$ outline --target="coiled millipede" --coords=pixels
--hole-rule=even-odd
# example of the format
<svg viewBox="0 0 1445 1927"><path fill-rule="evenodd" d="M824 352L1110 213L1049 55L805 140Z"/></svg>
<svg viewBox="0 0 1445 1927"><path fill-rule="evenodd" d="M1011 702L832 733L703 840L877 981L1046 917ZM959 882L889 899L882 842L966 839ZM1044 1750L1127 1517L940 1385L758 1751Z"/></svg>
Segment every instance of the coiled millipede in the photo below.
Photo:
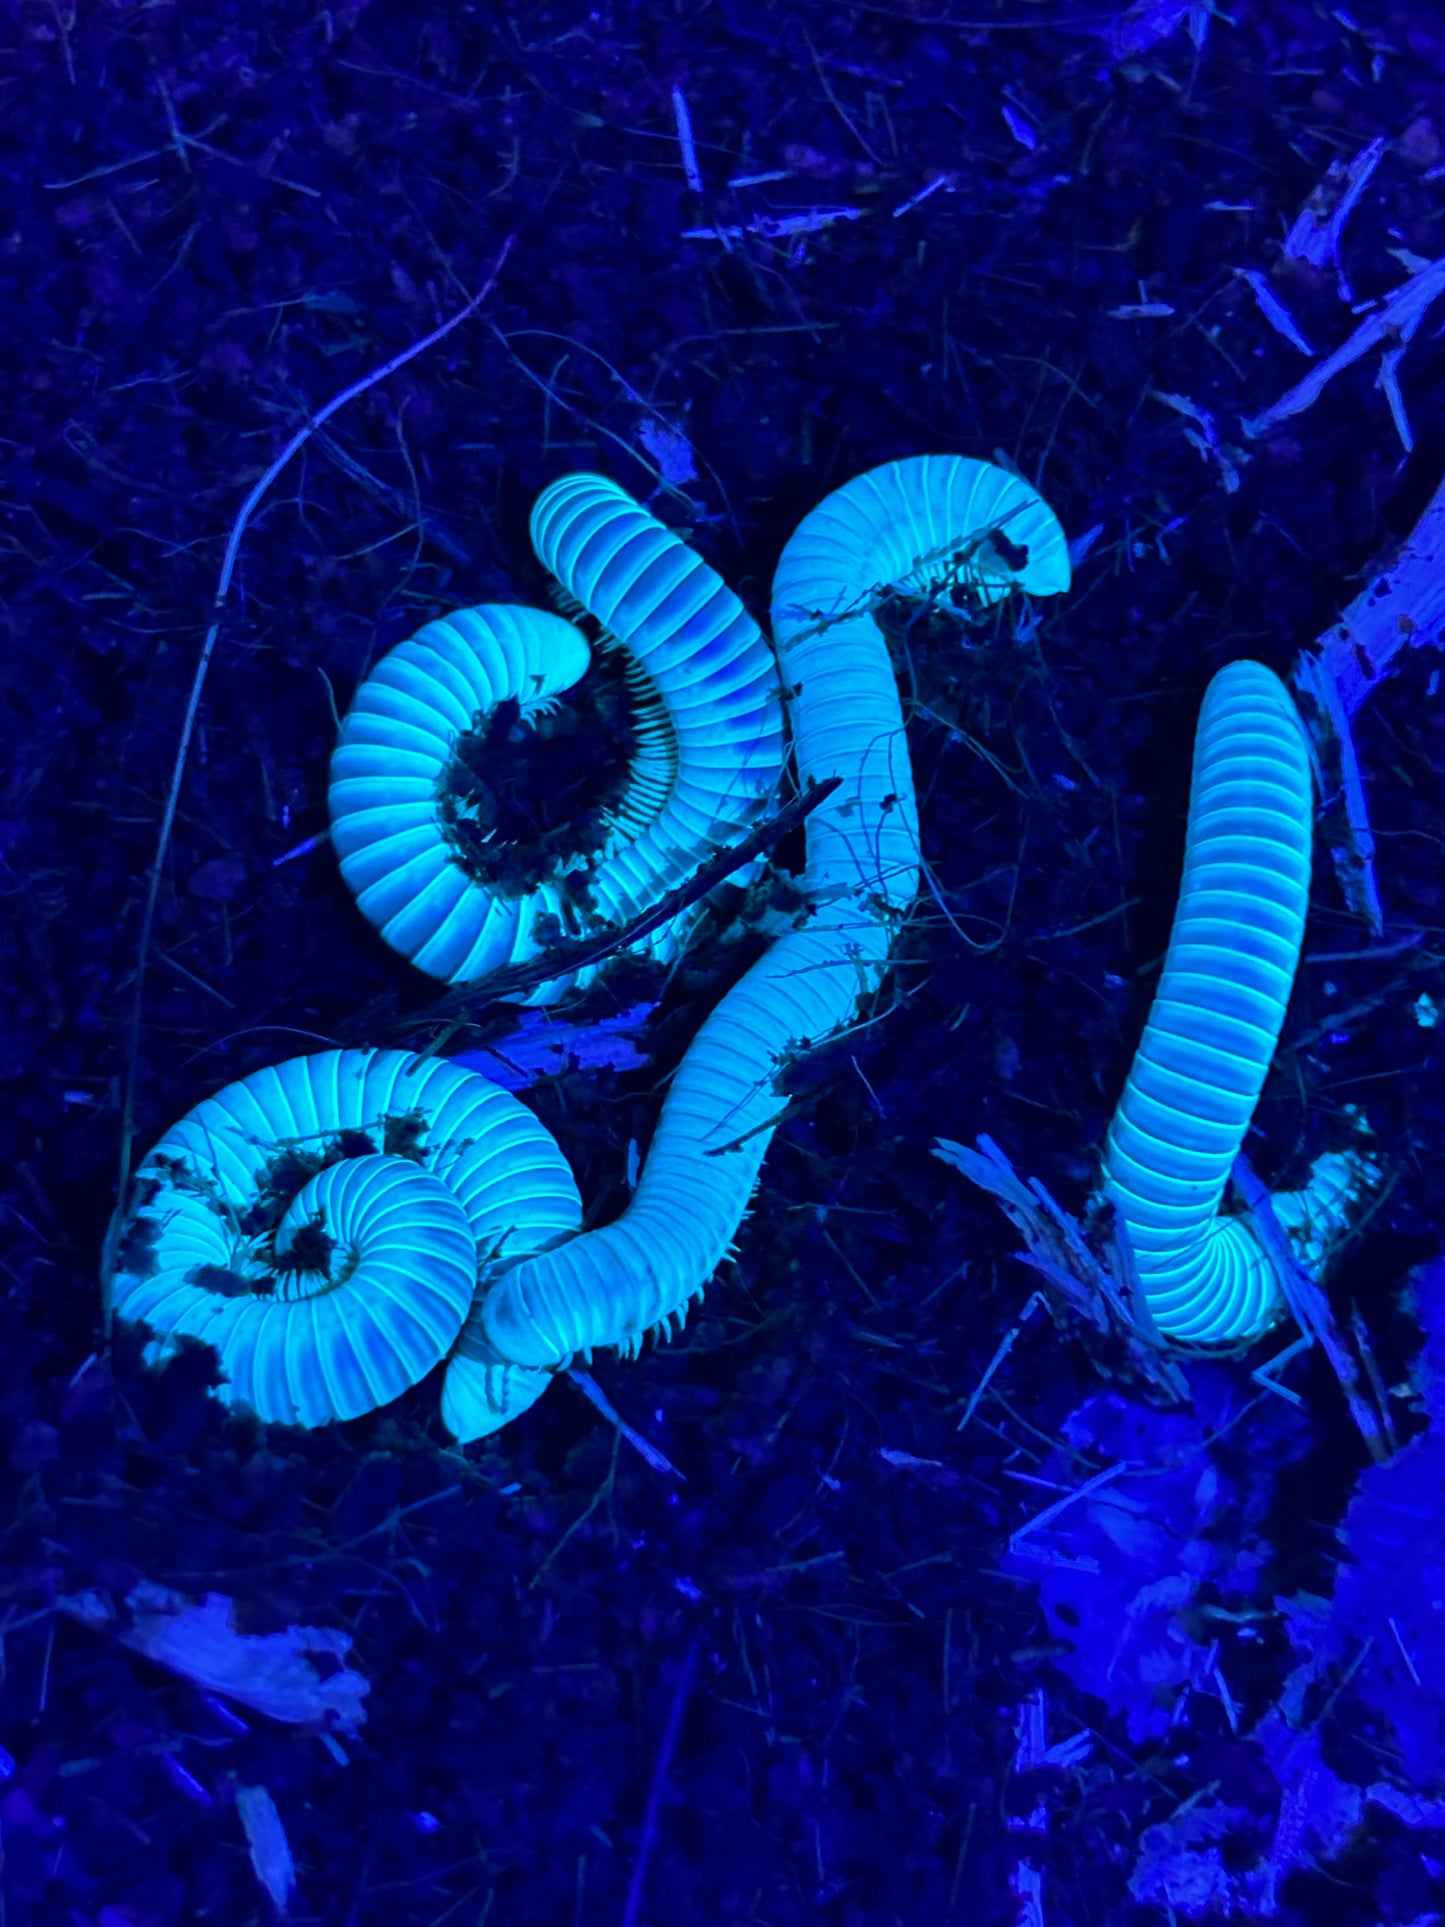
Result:
<svg viewBox="0 0 1445 1927"><path fill-rule="evenodd" d="M214 1346L224 1377L218 1393L271 1422L309 1426L351 1418L390 1402L450 1355L443 1399L447 1424L459 1435L501 1413L512 1417L545 1388L545 1374L519 1374L491 1355L469 1316L490 1267L576 1233L582 1208L569 1167L553 1137L517 1099L472 1071L398 1050L333 1050L288 1060L230 1084L174 1125L141 1163L113 1286L116 1313L152 1328L147 1361L160 1362L187 1336Z"/></svg>
<svg viewBox="0 0 1445 1927"><path fill-rule="evenodd" d="M937 455L893 462L853 479L807 516L786 545L773 583L772 620L800 789L838 775L842 785L808 818L802 891L810 909L798 927L780 936L705 1020L672 1080L635 1194L621 1219L511 1269L481 1307L482 1328L499 1354L534 1367L555 1366L573 1353L607 1345L633 1354L648 1330L681 1318L716 1270L736 1235L782 1108L778 1077L792 1057L835 1034L880 987L895 934L917 891L919 853L911 768L894 671L875 610L890 588L917 595L958 587L984 608L1019 587L1039 595L1059 593L1069 582L1067 547L1057 519L1028 485L986 463Z"/></svg>
<svg viewBox="0 0 1445 1927"><path fill-rule="evenodd" d="M463 1440L493 1431L524 1409L571 1355L604 1346L635 1353L645 1332L679 1323L734 1241L783 1105L777 1079L791 1059L842 1029L883 981L894 936L915 895L920 860L910 762L892 663L875 614L884 595L957 596L983 610L1016 589L1049 596L1069 586L1068 548L1053 512L1025 482L968 457L926 456L890 463L848 482L808 515L785 547L772 588L775 664L735 598L654 519L601 477L575 476L546 490L533 511L534 542L562 582L646 668L673 730L675 760L655 731L586 882L596 918L620 922L655 900L762 810L781 765L780 671L800 789L837 775L842 784L808 818L803 915L719 1002L676 1070L630 1206L616 1223L585 1233L566 1162L517 1101L461 1069L395 1052L326 1052L259 1072L206 1101L169 1133L142 1164L113 1287L116 1314L151 1326L155 1358L186 1333L217 1345L224 1379L218 1394L281 1422L316 1425L386 1403L449 1354L442 1417ZM536 951L543 913L560 918L563 904L476 890L437 824L436 800L454 743L490 702L547 705L585 666L571 625L514 609L482 609L434 622L385 660L359 693L332 763L333 825L344 874L386 939L432 974L458 980ZM523 1175L520 1201L444 1190L486 1148ZM386 1200L386 1238L363 1220L369 1195ZM411 1207L389 1165L429 1187ZM422 1309L412 1309L404 1281L423 1279ZM665 958L686 938L674 929L654 947Z"/></svg>

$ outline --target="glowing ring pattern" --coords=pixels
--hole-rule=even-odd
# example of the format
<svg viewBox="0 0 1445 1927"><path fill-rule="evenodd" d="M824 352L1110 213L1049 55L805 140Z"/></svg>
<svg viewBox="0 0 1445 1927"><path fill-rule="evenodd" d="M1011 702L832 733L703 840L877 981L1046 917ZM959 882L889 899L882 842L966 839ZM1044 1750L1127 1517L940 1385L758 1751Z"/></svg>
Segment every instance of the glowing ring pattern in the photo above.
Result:
<svg viewBox="0 0 1445 1927"><path fill-rule="evenodd" d="M1183 878L1161 981L1105 1145L1102 1185L1125 1226L1148 1309L1162 1334L1178 1341L1235 1342L1264 1330L1279 1306L1279 1283L1272 1263L1245 1221L1220 1216L1220 1202L1275 1052L1298 964L1309 896L1312 832L1311 772L1302 728L1290 695L1278 678L1257 662L1237 661L1218 672L1206 691L1197 727Z"/></svg>
<svg viewBox="0 0 1445 1927"><path fill-rule="evenodd" d="M590 661L589 645L573 624L554 614L512 605L481 605L433 621L389 653L359 688L333 754L329 796L333 844L361 910L391 946L433 976L456 983L539 955L546 931L577 935L620 925L649 910L711 854L753 825L777 786L783 763L783 720L776 662L756 623L722 580L673 533L606 478L585 474L563 478L542 492L530 518L534 549L570 599L590 612L625 651L639 694L639 751L603 847L522 895L486 888L465 869L441 819L440 797L457 741L512 699L530 724L582 678ZM664 963L677 956L702 909L699 905L645 938L642 949ZM590 968L542 986L517 1001L543 1003L596 977Z"/></svg>
<svg viewBox="0 0 1445 1927"><path fill-rule="evenodd" d="M894 936L916 893L919 858L911 766L893 667L875 612L888 589L919 595L961 585L984 607L1018 587L1042 596L1061 592L1070 582L1066 541L1055 517L1029 485L987 463L949 456L909 458L866 473L840 488L804 519L784 550L773 584L772 621L801 789L837 774L843 785L806 820L807 862L800 886L811 907L797 928L782 935L706 1019L672 1080L637 1188L622 1218L513 1269L488 1297L480 1318L497 1353L537 1368L599 1346L635 1353L646 1331L680 1321L732 1246L785 1101L777 1082L788 1062L842 1029L882 982ZM1002 528L1012 564L985 535Z"/></svg>
<svg viewBox="0 0 1445 1927"><path fill-rule="evenodd" d="M113 1285L115 1314L152 1328L148 1362L160 1362L187 1336L214 1346L223 1376L217 1395L271 1422L309 1426L351 1418L390 1402L454 1352L443 1394L448 1424L476 1436L523 1409L546 1385L546 1375L522 1373L487 1351L469 1316L498 1267L578 1230L582 1206L569 1168L551 1135L516 1098L475 1073L401 1050L326 1051L264 1068L206 1099L169 1130L142 1162Z"/></svg>

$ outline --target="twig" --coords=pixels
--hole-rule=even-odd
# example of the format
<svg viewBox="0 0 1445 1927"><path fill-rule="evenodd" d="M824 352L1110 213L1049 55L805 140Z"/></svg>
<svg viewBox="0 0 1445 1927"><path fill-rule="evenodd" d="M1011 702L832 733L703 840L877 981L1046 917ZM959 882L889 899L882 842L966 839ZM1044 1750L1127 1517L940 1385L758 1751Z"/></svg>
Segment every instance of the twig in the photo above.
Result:
<svg viewBox="0 0 1445 1927"><path fill-rule="evenodd" d="M137 1070L143 1026L145 982L162 878L198 712L245 531L261 500L293 457L321 427L345 405L378 384L444 338L479 308L493 289L513 243L508 236L484 287L447 321L347 387L313 414L294 434L252 487L235 519L225 551L211 617L189 691L178 747L173 765L145 899L127 1038L127 1051L121 1105L121 1142L117 1209L107 1238L102 1270L102 1284L106 1341L111 1332L111 1286L117 1238L131 1174Z"/></svg>
<svg viewBox="0 0 1445 1927"><path fill-rule="evenodd" d="M591 1376L578 1368L568 1368L566 1374L595 1408L638 1452L652 1469L686 1482L685 1477L662 1453L623 1419Z"/></svg>
<svg viewBox="0 0 1445 1927"><path fill-rule="evenodd" d="M1344 226L1387 149L1384 137L1374 139L1347 163L1338 159L1332 161L1323 180L1318 183L1291 228L1282 248L1282 259L1302 261L1321 269L1332 265L1337 276L1339 299L1349 305L1354 297L1341 265L1341 245Z"/></svg>
<svg viewBox="0 0 1445 1927"><path fill-rule="evenodd" d="M672 90L672 100L685 180L690 191L696 195L703 192L703 181L700 169L689 109L685 94L680 86L675 85Z"/></svg>
<svg viewBox="0 0 1445 1927"><path fill-rule="evenodd" d="M1256 1174L1243 1153L1238 1154L1231 1169L1231 1180L1250 1211L1252 1227L1279 1279L1285 1300L1298 1328L1321 1347L1335 1375L1362 1440L1374 1464L1386 1463L1392 1455L1388 1411L1377 1412L1367 1396L1358 1366L1333 1319L1326 1294L1297 1261L1274 1210L1269 1191Z"/></svg>
<svg viewBox="0 0 1445 1927"><path fill-rule="evenodd" d="M481 1005L512 999L538 985L600 963L613 954L630 948L712 891L726 877L798 827L838 786L841 779L833 776L809 789L748 833L738 844L722 849L654 907L624 925L610 927L601 933L550 946L540 955L455 986L421 1012L394 1026L393 1035L412 1035L423 1022L454 1020Z"/></svg>
<svg viewBox="0 0 1445 1927"><path fill-rule="evenodd" d="M1043 1295L1036 1290L1031 1293L1018 1318L999 1343L988 1365L968 1401L956 1428L960 1432L966 1428L995 1374L1004 1361L1034 1311L1044 1305Z"/></svg>
<svg viewBox="0 0 1445 1927"><path fill-rule="evenodd" d="M1014 1551L1025 1538L1049 1524L1070 1506L1100 1489L1122 1474L1135 1469L1135 1461L1120 1460L1092 1475L1081 1484L1016 1528L1009 1538L1009 1550Z"/></svg>
<svg viewBox="0 0 1445 1927"><path fill-rule="evenodd" d="M1347 905L1367 923L1373 935L1383 935L1384 921L1374 867L1375 846L1359 765L1339 682L1327 657L1304 651L1292 677L1311 742L1318 781L1321 815L1338 881Z"/></svg>
<svg viewBox="0 0 1445 1927"><path fill-rule="evenodd" d="M1105 1222L1098 1227L1105 1248L1102 1260L1087 1246L1081 1229L1037 1179L1021 1179L998 1144L981 1133L975 1150L948 1139L935 1139L934 1155L958 1169L972 1182L995 1197L1008 1220L1022 1233L1028 1249L1022 1260L1043 1275L1066 1305L1089 1326L1124 1345L1134 1372L1168 1401L1182 1404L1189 1400L1188 1384L1177 1364L1166 1353L1133 1270L1132 1257L1122 1236L1111 1236Z"/></svg>
<svg viewBox="0 0 1445 1927"><path fill-rule="evenodd" d="M1302 652L1291 679L1310 735L1321 780L1322 804L1331 854L1345 899L1378 936L1384 924L1373 868L1374 847L1364 791L1348 721L1390 671L1396 657L1407 646L1438 645L1445 634L1445 485L1443 481L1390 564L1377 569L1337 621Z"/></svg>
<svg viewBox="0 0 1445 1927"><path fill-rule="evenodd" d="M1326 659L1338 684L1342 706L1350 716L1359 710L1372 690L1384 680L1396 656L1407 646L1438 645L1445 634L1445 483L1441 481L1411 532L1387 564L1372 569L1367 585L1352 600L1339 619L1317 638L1311 649Z"/></svg>
<svg viewBox="0 0 1445 1927"><path fill-rule="evenodd" d="M1431 305L1445 290L1445 256L1427 264L1386 296L1378 308L1364 318L1341 346L1318 363L1303 379L1259 415L1241 420L1241 426L1246 439L1257 440L1278 422L1308 410L1335 376L1376 347L1389 355L1409 343ZM1387 360L1386 369L1392 372L1396 362Z"/></svg>

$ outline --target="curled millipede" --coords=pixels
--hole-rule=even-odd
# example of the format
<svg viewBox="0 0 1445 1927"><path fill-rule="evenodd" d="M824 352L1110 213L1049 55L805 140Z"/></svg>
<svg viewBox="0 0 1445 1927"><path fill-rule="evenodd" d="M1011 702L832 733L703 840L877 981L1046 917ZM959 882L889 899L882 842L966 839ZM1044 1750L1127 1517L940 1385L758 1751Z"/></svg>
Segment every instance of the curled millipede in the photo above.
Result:
<svg viewBox="0 0 1445 1927"><path fill-rule="evenodd" d="M580 630L557 614L511 605L480 605L434 620L388 654L359 688L333 754L329 797L334 846L359 906L389 944L434 977L460 983L539 955L549 932L577 934L626 924L659 902L705 858L758 821L782 774L783 716L776 662L757 625L721 579L672 532L604 477L584 474L564 478L543 490L530 517L533 545L569 604L590 612L621 652L635 710L637 745L624 794L605 815L595 847L566 854L548 873L512 889L480 879L458 843L455 774L458 749L510 703L524 726L534 727L585 674L592 654ZM645 939L647 953L666 963L680 953L699 909ZM545 1003L598 974L591 967L540 986L518 1001Z"/></svg>
<svg viewBox="0 0 1445 1927"><path fill-rule="evenodd" d="M481 1312L482 1327L500 1355L537 1367L556 1366L573 1353L604 1345L635 1353L646 1331L680 1321L732 1245L784 1104L777 1077L789 1061L842 1029L882 983L894 937L917 892L919 856L911 766L893 666L875 613L889 590L920 596L961 590L981 609L1019 588L1044 596L1065 590L1070 576L1066 542L1054 514L1030 486L989 464L956 456L925 456L889 463L843 485L805 518L784 549L773 584L772 619L800 790L835 775L841 786L808 818L802 889L810 907L799 927L782 935L708 1016L674 1076L633 1198L621 1219L515 1267L489 1296Z"/></svg>
<svg viewBox="0 0 1445 1927"><path fill-rule="evenodd" d="M265 1067L205 1100L170 1129L140 1165L112 1285L116 1316L151 1327L148 1362L159 1363L187 1336L215 1347L222 1376L217 1395L272 1422L311 1427L359 1415L389 1402L452 1354L443 1395L449 1424L477 1435L523 1410L547 1385L546 1374L521 1372L488 1352L468 1317L498 1265L576 1232L582 1211L571 1171L552 1137L519 1100L474 1072L399 1050L332 1050Z"/></svg>
<svg viewBox="0 0 1445 1927"><path fill-rule="evenodd" d="M402 1052L335 1052L297 1059L231 1086L182 1120L144 1163L116 1282L116 1312L152 1325L157 1356L186 1332L217 1345L228 1396L277 1421L315 1425L387 1402L448 1355L442 1415L457 1437L475 1439L516 1415L572 1355L600 1346L635 1352L646 1332L678 1324L733 1243L781 1111L780 1070L848 1024L885 977L893 939L915 896L920 861L911 769L894 672L876 614L886 595L945 597L971 613L1019 588L1044 596L1068 587L1068 552L1056 518L1028 485L987 464L956 456L893 462L845 484L806 518L786 547L773 586L774 659L735 597L662 526L601 477L572 476L544 491L531 518L537 554L631 656L658 693L633 780L587 881L599 917L626 922L754 820L775 786L781 760L780 674L800 791L839 779L806 822L805 912L716 1006L676 1070L630 1207L617 1222L587 1234L561 1152L500 1090L510 1128L476 1133L520 1165L524 1198L479 1216L444 1192L462 1148L451 1109L438 1122L422 1101L433 1086L447 1105L485 1109L485 1080ZM482 891L452 858L437 800L455 739L500 703L547 705L583 673L586 644L561 618L496 606L444 617L392 652L359 691L332 762L332 825L345 876L385 938L433 974L459 981L538 952L538 925L560 905ZM384 1153L402 1115L426 1120L397 1174ZM316 1164L292 1195L272 1197L278 1158ZM387 1238L364 1224L367 1196L388 1202ZM687 932L660 932L653 954L674 956ZM546 1002L581 975L544 984L531 999ZM409 1218L402 1179L426 1183ZM415 1307L403 1286L409 1267L421 1282Z"/></svg>

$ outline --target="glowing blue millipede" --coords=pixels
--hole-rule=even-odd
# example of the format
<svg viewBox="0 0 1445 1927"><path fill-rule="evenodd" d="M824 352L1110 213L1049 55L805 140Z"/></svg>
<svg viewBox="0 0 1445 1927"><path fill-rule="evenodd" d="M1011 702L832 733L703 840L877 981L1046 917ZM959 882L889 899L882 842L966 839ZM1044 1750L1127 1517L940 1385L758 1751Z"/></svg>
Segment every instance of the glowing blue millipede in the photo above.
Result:
<svg viewBox="0 0 1445 1927"><path fill-rule="evenodd" d="M911 766L894 669L875 613L886 594L962 595L972 609L986 609L1018 588L1040 596L1061 593L1071 580L1066 542L1056 518L1032 487L990 464L958 456L922 456L885 464L844 484L806 517L784 548L773 584L772 619L800 790L837 775L842 785L807 818L803 892L809 907L796 928L782 935L706 1019L673 1078L635 1194L621 1219L511 1269L482 1307L481 1324L497 1354L536 1367L558 1366L573 1353L603 1346L634 1354L647 1331L681 1321L731 1247L786 1100L778 1084L788 1063L845 1027L882 984L894 938L917 892L919 849Z"/></svg>
<svg viewBox="0 0 1445 1927"><path fill-rule="evenodd" d="M592 654L579 629L559 615L516 605L481 605L435 620L390 652L359 688L333 754L329 797L334 847L360 908L391 946L434 977L459 983L539 955L547 930L574 932L582 903L590 930L624 924L653 907L717 848L734 840L759 820L783 768L783 717L776 662L757 625L722 580L673 533L606 478L585 474L566 477L543 490L530 517L533 546L570 601L588 610L625 652L638 711L639 749L601 851L564 862L561 873L524 887L487 887L469 872L445 820L443 799L457 744L508 700L517 702L523 725L534 725L586 672ZM697 905L643 941L648 955L671 962L703 909ZM543 1003L597 975L592 967L540 987L517 1001Z"/></svg>
<svg viewBox="0 0 1445 1927"><path fill-rule="evenodd" d="M263 1068L205 1100L169 1130L140 1165L112 1291L116 1316L151 1327L147 1362L160 1363L187 1336L214 1346L223 1376L218 1395L272 1422L310 1427L355 1417L392 1401L447 1357L443 1414L454 1431L480 1435L533 1402L547 1376L522 1373L489 1351L469 1315L496 1266L577 1232L582 1208L569 1167L550 1134L517 1099L474 1072L399 1050L333 1050Z"/></svg>
<svg viewBox="0 0 1445 1927"><path fill-rule="evenodd" d="M776 664L736 600L669 532L601 477L574 476L544 492L532 515L537 553L643 666L657 692L656 754L617 813L614 839L588 879L607 922L634 916L761 812L780 765L780 668L801 789L837 775L841 785L808 819L803 913L711 1013L674 1076L632 1203L617 1223L579 1235L580 1208L562 1155L515 1099L456 1067L395 1052L334 1052L296 1059L232 1085L177 1124L142 1165L114 1287L117 1315L151 1325L155 1358L188 1332L217 1346L224 1378L220 1394L277 1421L315 1426L394 1398L445 1356L444 1421L464 1441L492 1431L525 1408L570 1356L602 1345L634 1353L646 1332L679 1323L732 1244L785 1101L778 1080L792 1059L844 1028L883 982L894 937L916 894L919 854L911 768L894 673L875 612L887 594L961 598L965 613L984 610L1018 588L1045 596L1068 587L1068 552L1056 518L1027 484L987 464L951 455L893 462L845 484L806 518L785 549L773 588ZM359 692L332 763L333 827L344 873L384 937L436 975L460 979L536 952L535 912L474 888L437 828L436 796L457 737L494 703L547 704L581 672L582 652L571 625L527 611L486 608L437 621L387 658Z"/></svg>
<svg viewBox="0 0 1445 1927"><path fill-rule="evenodd" d="M1167 1339L1200 1343L1242 1342L1259 1335L1284 1307L1276 1267L1247 1219L1220 1215L1222 1197L1274 1055L1299 961L1309 896L1313 813L1310 763L1301 721L1285 685L1264 666L1245 659L1218 671L1206 691L1197 727L1183 879L1163 972L1142 1039L1106 1139L1101 1186L1122 1220L1149 1313ZM1274 1197L1273 1208L1299 1262L1314 1272L1372 1166L1352 1153L1322 1157L1304 1189Z"/></svg>

